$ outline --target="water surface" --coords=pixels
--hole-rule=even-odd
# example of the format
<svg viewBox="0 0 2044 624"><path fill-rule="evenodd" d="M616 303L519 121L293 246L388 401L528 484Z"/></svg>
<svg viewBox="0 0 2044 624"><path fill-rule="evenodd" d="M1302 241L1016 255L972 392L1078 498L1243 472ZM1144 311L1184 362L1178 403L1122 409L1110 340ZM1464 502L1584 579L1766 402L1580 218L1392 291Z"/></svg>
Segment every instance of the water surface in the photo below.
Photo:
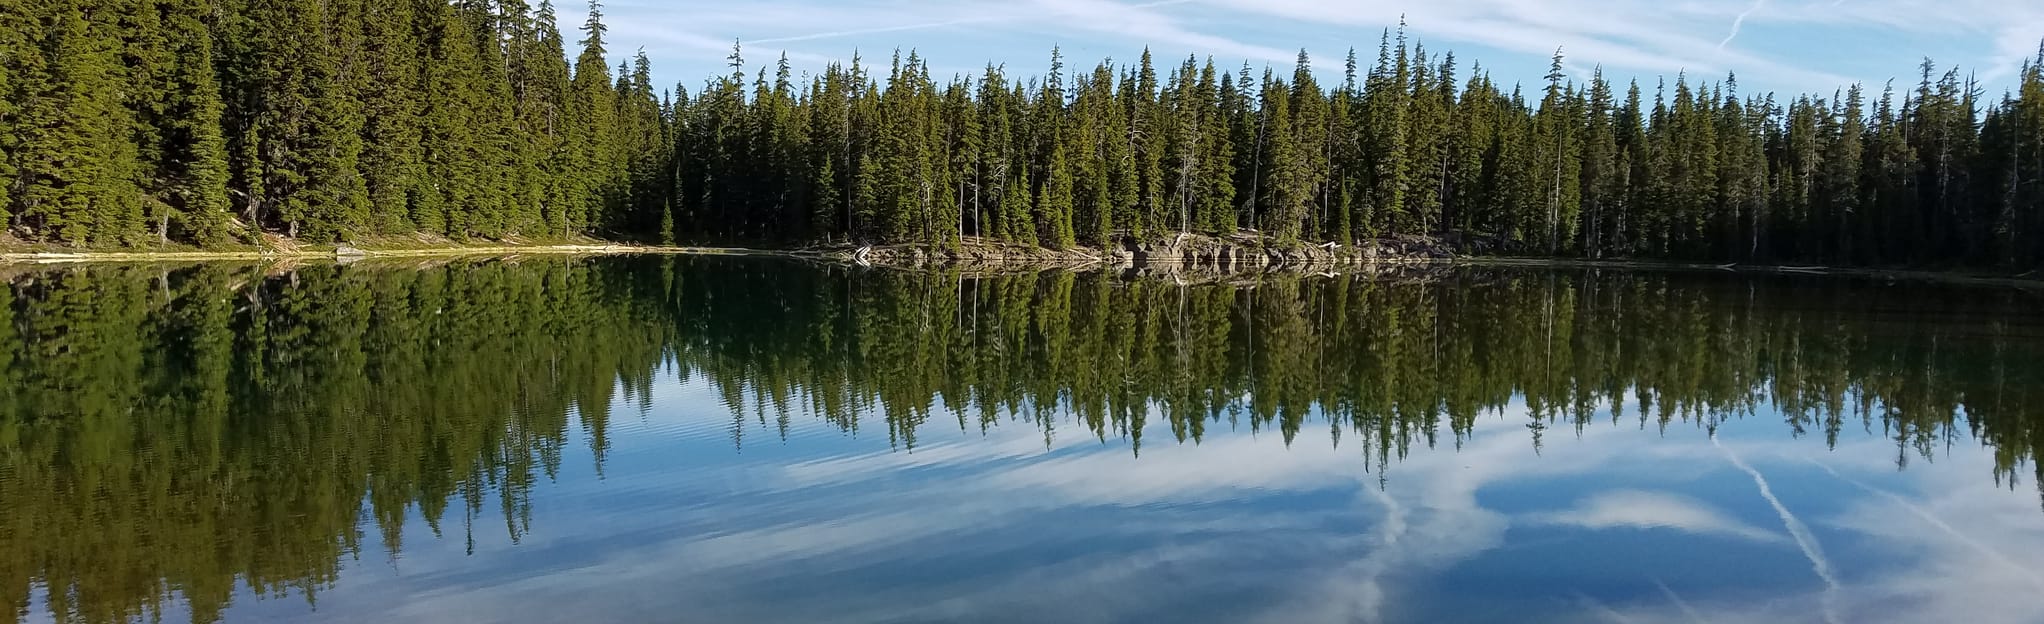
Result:
<svg viewBox="0 0 2044 624"><path fill-rule="evenodd" d="M111 621L1272 622L1522 621L2044 622L2044 518L2034 454L2044 435L2044 297L2035 291L1825 277L1480 268L1398 275L1151 275L1059 271L1000 275L829 268L782 260L642 257L329 266L87 266L10 272L0 315L0 604L21 621Z"/></svg>

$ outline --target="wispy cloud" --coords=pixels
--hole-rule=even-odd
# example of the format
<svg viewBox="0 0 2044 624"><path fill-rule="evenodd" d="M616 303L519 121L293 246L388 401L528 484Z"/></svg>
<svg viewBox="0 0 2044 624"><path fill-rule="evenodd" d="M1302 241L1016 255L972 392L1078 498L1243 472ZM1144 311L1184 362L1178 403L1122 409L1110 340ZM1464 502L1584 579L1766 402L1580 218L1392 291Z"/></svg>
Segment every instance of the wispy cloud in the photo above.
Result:
<svg viewBox="0 0 2044 624"><path fill-rule="evenodd" d="M1450 44L1476 44L1518 54L1543 56L1560 45L1575 59L1626 71L1673 75L1679 72L1721 75L1726 72L1767 76L1778 81L1832 85L1851 81L1835 73L1727 47L1715 25L1729 19L1741 25L1754 9L1742 0L1709 0L1671 5L1655 0L1430 0L1423 2L1323 2L1319 0L1208 0L1214 4L1244 14L1301 22L1377 28L1405 19L1413 36Z"/></svg>
<svg viewBox="0 0 2044 624"><path fill-rule="evenodd" d="M1089 63L1101 56L1124 58L1148 46L1167 59L1185 54L1211 55L1223 62L1287 64L1300 46L1327 55L1351 46L1367 47L1380 30L1406 20L1414 37L1499 70L1504 81L1535 80L1547 54L1559 46L1568 49L1572 67L1604 66L1616 77L1687 74L1715 78L1735 71L1744 82L1767 88L1822 91L1853 82L1873 84L1908 71L1920 54L1975 69L1989 83L2012 74L2044 34L2044 3L2021 0L1318 0L959 0L942 4L912 0L761 0L737 4L689 0L617 0L608 6L615 55L643 45L656 59L655 69L690 81L718 72L732 41L743 41L752 55L764 57L785 51L804 68L847 58L856 50L921 49L939 73L973 69L988 61L1022 67L1040 63L1050 45L1064 44L1074 63ZM562 7L562 23L572 27L583 19L578 7ZM1878 51L1862 49L1870 41L1881 41Z"/></svg>
<svg viewBox="0 0 2044 624"><path fill-rule="evenodd" d="M1699 501L1674 494L1633 490L1620 490L1597 494L1570 510L1529 515L1525 519L1528 523L1570 526L1592 529L1669 529L1698 534L1725 536L1760 542L1785 542L1782 536L1736 520Z"/></svg>
<svg viewBox="0 0 2044 624"><path fill-rule="evenodd" d="M1812 459L1811 462L1839 480L1849 483L1869 493L1875 494L1906 510L1920 519L1981 556L2032 582L2040 590L2044 590L2044 577L2034 568L2011 559L1993 547L1961 531L1923 505L1909 500L1891 491L1874 487L1858 479L1846 476L1830 466Z"/></svg>

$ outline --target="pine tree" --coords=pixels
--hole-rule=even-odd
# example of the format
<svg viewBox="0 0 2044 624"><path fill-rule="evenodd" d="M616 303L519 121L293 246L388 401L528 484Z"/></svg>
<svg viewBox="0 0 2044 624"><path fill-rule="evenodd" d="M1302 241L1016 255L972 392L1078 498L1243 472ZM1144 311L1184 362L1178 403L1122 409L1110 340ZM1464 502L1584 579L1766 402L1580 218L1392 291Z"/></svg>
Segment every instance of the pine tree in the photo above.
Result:
<svg viewBox="0 0 2044 624"><path fill-rule="evenodd" d="M651 81L651 61L642 48L634 56L629 65L620 67L617 95L619 133L615 141L620 152L621 180L607 221L619 232L642 232L654 229L668 208L670 177L665 174L668 157L663 107ZM748 119L741 130L749 135L738 140L751 145L759 145L762 152L772 152L778 136L765 119ZM787 185L774 174L772 161L759 163L768 171L755 171L753 175L769 178L777 188Z"/></svg>
<svg viewBox="0 0 2044 624"><path fill-rule="evenodd" d="M1259 130L1262 145L1256 165L1259 179L1253 184L1255 205L1250 221L1252 229L1264 232L1281 244L1295 242L1298 237L1297 219L1304 215L1303 192L1293 183L1304 176L1298 172L1304 168L1294 140L1290 88L1267 68L1260 83Z"/></svg>
<svg viewBox="0 0 2044 624"><path fill-rule="evenodd" d="M282 128L279 142L289 146L281 159L271 163L273 182L267 185L277 205L278 215L289 235L316 242L350 239L367 223L367 190L358 168L363 120L360 98L361 74L349 70L357 61L351 56L361 49L359 29L364 8L358 0L330 2L300 0L285 12L291 40L277 40L270 52L287 56L277 61L293 66L284 73L296 100L287 113L292 123ZM293 59L283 50L300 48L305 56Z"/></svg>
<svg viewBox="0 0 2044 624"><path fill-rule="evenodd" d="M617 239L896 242L952 248L971 235L1050 247L1101 246L1170 232L1262 230L1271 244L1439 233L1470 251L1757 261L2032 266L2044 256L2044 55L2022 67L2015 90L1989 103L1969 76L1925 62L1914 90L1888 90L1869 113L1857 85L1823 97L1741 93L1735 76L1714 84L1663 80L1649 107L1635 81L1620 100L1600 69L1582 86L1566 79L1558 50L1540 94L1501 90L1479 66L1461 79L1455 59L1385 30L1374 65L1365 71L1351 50L1341 86L1323 89L1303 49L1291 75L1222 72L1191 55L1161 76L1147 50L1136 64L1102 60L1091 72L1067 77L1061 48L1043 77L1017 81L992 64L979 77L939 83L919 53L896 58L883 88L854 58L798 84L790 61L750 68L734 44L729 72L693 89L656 90L645 52L611 66L601 6L593 4L572 66L548 0L412 0L389 6L359 0L0 0L0 209L16 237L74 244L217 243L265 234L314 243L419 231L461 238L594 235Z"/></svg>
<svg viewBox="0 0 2044 624"><path fill-rule="evenodd" d="M1255 85L1250 66L1245 62L1237 76L1224 79L1222 85L1222 104L1229 128L1229 143L1235 147L1232 187L1236 189L1237 202L1226 231L1243 227L1256 228L1256 207L1260 197L1260 185L1263 177L1262 152L1266 145L1265 113L1255 105Z"/></svg>
<svg viewBox="0 0 2044 624"><path fill-rule="evenodd" d="M1127 142L1126 132L1120 126L1113 94L1114 78L1110 65L1102 62L1091 75L1078 80L1071 113L1074 121L1070 139L1076 149L1066 154L1076 169L1073 175L1076 224L1080 241L1090 246L1101 247L1108 243L1116 226L1117 206L1117 180L1128 176L1125 158Z"/></svg>
<svg viewBox="0 0 2044 624"><path fill-rule="evenodd" d="M569 159L574 169L565 172L569 180L564 184L573 190L567 194L576 204L563 209L563 234L592 232L609 196L615 193L619 182L617 154L612 142L616 135L617 99L605 57L607 28L602 22L601 3L593 1L589 4L588 18L582 28L584 38L573 69L567 106Z"/></svg>
<svg viewBox="0 0 2044 624"><path fill-rule="evenodd" d="M1192 197L1196 228L1209 233L1231 232L1235 226L1234 210L1238 189L1235 185L1238 148L1233 139L1228 108L1231 97L1228 90L1216 85L1216 67L1210 58L1202 68L1191 105L1199 109L1199 137L1197 161L1192 169L1198 181L1188 184ZM1222 74L1221 80L1225 85L1226 75Z"/></svg>
<svg viewBox="0 0 2044 624"><path fill-rule="evenodd" d="M1447 183L1447 146L1449 109L1452 105L1452 85L1444 89L1437 84L1435 74L1438 70L1430 64L1423 45L1415 45L1411 65L1405 135L1410 138L1406 152L1408 163L1408 185L1403 212L1410 214L1417 232L1432 233L1440 226L1440 214Z"/></svg>
<svg viewBox="0 0 2044 624"><path fill-rule="evenodd" d="M1072 247L1076 241L1073 225L1074 199L1074 184L1072 168L1068 162L1066 145L1064 140L1054 140L1046 167L1048 178L1043 184L1036 206L1037 221L1042 224L1043 233L1040 238L1042 244L1053 249L1064 249Z"/></svg>
<svg viewBox="0 0 2044 624"><path fill-rule="evenodd" d="M1540 177L1537 221L1544 232L1541 236L1545 253L1552 255L1563 253L1572 246L1578 222L1581 162L1578 133L1583 124L1577 120L1577 107L1569 87L1564 87L1563 55L1557 49L1546 77L1547 85L1533 128L1531 147L1534 167Z"/></svg>
<svg viewBox="0 0 2044 624"><path fill-rule="evenodd" d="M1364 158L1368 164L1368 190L1362 207L1364 215L1351 220L1363 228L1357 238L1371 238L1388 233L1407 233L1417 229L1417 219L1405 212L1405 195L1408 179L1407 94L1407 54L1402 27L1399 31L1395 62L1388 30L1381 37L1377 63L1369 74L1364 87L1363 104L1356 112L1362 116L1355 124L1364 130L1366 148Z"/></svg>
<svg viewBox="0 0 2044 624"><path fill-rule="evenodd" d="M1180 227L1178 215L1173 215L1177 206L1167 189L1168 179L1164 168L1169 143L1174 137L1165 107L1160 104L1159 82L1149 49L1145 48L1141 56L1133 84L1124 81L1123 87L1127 125L1127 148L1133 159L1134 179L1125 185L1132 187L1135 195L1131 217L1140 214L1140 232L1157 232Z"/></svg>
<svg viewBox="0 0 2044 624"><path fill-rule="evenodd" d="M506 133L512 140L506 147L508 200L511 204L507 231L525 235L548 235L559 231L559 161L565 137L564 119L570 75L554 9L548 0L541 1L536 14L525 0L501 0L497 3L496 22L498 37L503 43L506 89L510 110Z"/></svg>
<svg viewBox="0 0 2044 624"><path fill-rule="evenodd" d="M1069 131L1063 77L1063 62L1061 49L1055 47L1052 52L1051 67L1039 91L1031 124L1042 159L1040 169L1042 180L1035 207L1041 244L1054 249L1070 248L1076 241L1074 226L1075 196L1074 172L1070 163L1074 150L1074 133Z"/></svg>
<svg viewBox="0 0 2044 624"><path fill-rule="evenodd" d="M22 128L14 156L16 219L38 238L67 243L133 243L142 232L141 167L131 132L136 121L120 96L124 77L118 24L112 11L89 11L85 1L54 2L44 8L41 48L45 55L22 63L29 71L23 71L18 129Z"/></svg>
<svg viewBox="0 0 2044 624"><path fill-rule="evenodd" d="M1030 168L1025 166L1012 166L1000 200L1001 213L1008 217L1008 223L1005 227L1007 234L1006 239L1011 242L1023 244L1034 244L1039 240L1036 232Z"/></svg>
<svg viewBox="0 0 2044 624"><path fill-rule="evenodd" d="M22 75L25 71L35 71L42 66L40 55L31 43L29 34L42 15L31 13L26 0L0 0L0 224L12 223L13 193L19 180L16 160L22 139L18 125L21 113L20 104L29 100L24 83L31 82Z"/></svg>
<svg viewBox="0 0 2044 624"><path fill-rule="evenodd" d="M363 37L368 77L364 82L363 100L364 110L362 173L373 213L368 229L386 234L410 230L413 205L433 190L422 164L423 112L422 81L427 71L421 60L426 50L420 39L418 3L396 2L365 15Z"/></svg>
<svg viewBox="0 0 2044 624"><path fill-rule="evenodd" d="M1899 118L1891 82L1875 108L1867 153L1867 164L1862 168L1863 186L1869 210L1866 263L1892 263L1908 260L1901 251L1922 231L1916 220L1914 181L1916 158L1904 134L1904 121Z"/></svg>
<svg viewBox="0 0 2044 624"><path fill-rule="evenodd" d="M1145 235L1155 225L1145 206L1146 165L1137 163L1140 155L1135 126L1142 121L1134 116L1141 107L1131 104L1129 91L1137 79L1125 75L1117 84L1111 71L1103 77L1107 82L1099 157L1105 175L1104 218L1094 225L1101 247L1111 246L1118 232L1125 231L1137 236Z"/></svg>
<svg viewBox="0 0 2044 624"><path fill-rule="evenodd" d="M1474 67L1455 111L1453 136L1449 151L1451 164L1448 184L1451 191L1444 200L1443 224L1446 231L1468 235L1476 234L1485 217L1496 206L1491 190L1495 185L1500 97L1479 65Z"/></svg>
<svg viewBox="0 0 2044 624"><path fill-rule="evenodd" d="M1622 163L1611 85L1605 78L1601 66L1594 70L1586 106L1586 124L1583 129L1582 156L1579 178L1581 208L1584 216L1579 229L1582 254L1589 257L1602 257L1607 250L1607 237L1617 229L1612 222L1623 206L1622 197L1626 187L1621 171Z"/></svg>
<svg viewBox="0 0 2044 624"><path fill-rule="evenodd" d="M1710 98L1697 96L1684 76L1678 76L1672 108L1668 114L1670 168L1667 175L1669 211L1669 235L1679 244L1678 253L1687 257L1704 257L1707 243L1705 225L1709 218L1709 207L1716 197L1717 157L1715 124L1708 109Z"/></svg>
<svg viewBox="0 0 2044 624"><path fill-rule="evenodd" d="M1326 173L1329 167L1328 126L1328 102L1312 73L1309 55L1302 49L1297 58L1288 96L1289 124L1281 131L1286 135L1292 161L1287 164L1281 185L1286 195L1279 213L1284 225L1278 229L1279 241L1290 243L1309 233L1324 240L1329 219L1326 213Z"/></svg>
<svg viewBox="0 0 2044 624"><path fill-rule="evenodd" d="M1642 233L1648 231L1649 216L1644 208L1652 201L1650 145L1646 131L1647 113L1644 109L1639 85L1636 81L1629 84L1626 99L1616 116L1616 138L1621 160L1616 172L1625 181L1622 189L1614 190L1615 201L1623 202L1612 220L1611 248L1618 253L1636 255L1646 252L1648 240Z"/></svg>
<svg viewBox="0 0 2044 624"><path fill-rule="evenodd" d="M1719 151L1717 219L1723 242L1715 257L1726 258L1756 259L1778 255L1768 249L1774 244L1769 230L1780 227L1780 221L1769 208L1769 168L1763 132L1775 106L1770 100L1757 99L1742 103L1738 98L1735 76L1727 76L1717 110Z"/></svg>
<svg viewBox="0 0 2044 624"><path fill-rule="evenodd" d="M205 23L208 7L194 0L141 1L130 5L122 26L127 34L125 65L138 88L129 90L128 103L138 122L136 140L141 160L141 182L149 194L147 209L159 243L175 238L211 246L226 242L228 168L221 127L224 108L213 66L214 37Z"/></svg>
<svg viewBox="0 0 2044 624"><path fill-rule="evenodd" d="M977 84L977 110L975 114L982 132L979 144L981 157L974 163L975 189L981 199L975 202L975 234L1003 240L1013 240L1019 234L1011 226L1026 217L1025 199L1028 193L1027 185L1016 174L1023 169L1016 147L1016 107L1007 90L1006 80L1001 68L989 63ZM985 221L980 220L984 211Z"/></svg>
<svg viewBox="0 0 2044 624"><path fill-rule="evenodd" d="M1345 59L1343 83L1328 99L1328 112L1325 124L1325 152L1329 171L1323 200L1322 236L1344 245L1352 242L1357 232L1357 206L1368 183L1369 166L1365 161L1365 137L1356 123L1356 111L1363 105L1358 76L1359 67L1356 51L1350 48ZM1444 148L1447 136L1442 137Z"/></svg>
<svg viewBox="0 0 2044 624"><path fill-rule="evenodd" d="M827 240L832 232L850 234L857 230L851 221L852 211L847 202L857 197L850 188L854 167L854 130L852 126L855 91L859 83L855 76L856 68L850 70L833 63L812 85L808 105L808 128L806 132L812 166L817 172L811 184L811 213L814 233ZM677 146L677 151L684 151L683 146Z"/></svg>
<svg viewBox="0 0 2044 624"><path fill-rule="evenodd" d="M1497 237L1519 249L1537 246L1534 214L1544 214L1546 210L1543 193L1549 186L1551 173L1543 168L1537 157L1542 144L1535 119L1525 114L1529 109L1521 90L1515 87L1497 130L1496 169L1489 194L1495 205L1491 221Z"/></svg>
<svg viewBox="0 0 2044 624"><path fill-rule="evenodd" d="M424 81L428 84L423 139L426 172L436 188L432 198L418 202L412 217L421 229L458 238L489 233L500 207L492 183L493 140L485 135L493 126L487 88L479 75L484 61L478 57L480 49L471 22L454 6L429 1L425 19L436 26L428 30L427 44L431 52Z"/></svg>
<svg viewBox="0 0 2044 624"><path fill-rule="evenodd" d="M1860 169L1864 160L1863 147L1866 130L1863 97L1860 85L1853 85L1825 116L1827 120L1822 156L1822 170L1818 181L1816 202L1818 218L1811 229L1816 240L1808 245L1813 260L1852 262L1855 254L1856 241L1859 235L1851 225L1862 218L1862 200L1859 189Z"/></svg>
<svg viewBox="0 0 2044 624"><path fill-rule="evenodd" d="M944 219L955 226L947 238L954 245L961 242L968 235L981 236L985 227L981 203L985 185L978 164L984 157L986 133L982 125L979 108L971 101L972 83L963 77L955 77L943 92L942 122L937 126L944 132L943 142L949 157L945 165L953 194L946 198L950 213Z"/></svg>
<svg viewBox="0 0 2044 624"><path fill-rule="evenodd" d="M571 106L572 71L566 60L564 37L558 28L556 11L550 0L542 0L534 17L535 39L521 58L519 77L521 110L520 117L526 135L533 137L528 156L538 167L537 193L543 229L532 234L566 236L571 228L570 210L578 202L574 140L575 126Z"/></svg>

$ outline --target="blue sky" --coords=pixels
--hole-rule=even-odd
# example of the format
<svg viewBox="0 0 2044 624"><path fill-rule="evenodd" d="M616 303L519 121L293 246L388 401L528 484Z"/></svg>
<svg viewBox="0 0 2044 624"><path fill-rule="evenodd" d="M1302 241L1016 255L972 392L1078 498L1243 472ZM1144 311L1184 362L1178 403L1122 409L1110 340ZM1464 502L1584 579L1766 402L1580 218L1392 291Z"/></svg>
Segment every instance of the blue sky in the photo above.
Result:
<svg viewBox="0 0 2044 624"><path fill-rule="evenodd" d="M1059 417L1051 437L1032 422L1003 419L988 431L959 426L942 407L920 429L914 451L893 445L877 405L851 434L797 407L784 439L771 419L733 418L704 375L682 380L669 370L658 373L646 403L620 393L609 411L609 449L599 477L582 427L569 427L560 472L534 487L529 532L510 541L493 500L482 504L473 553L456 518L436 530L412 513L398 557L366 543L308 613L305 598L242 592L226 620L325 622L721 621L736 622L1383 622L1387 621L1904 623L1911 622L2028 623L2044 621L2044 525L2033 484L1993 480L1994 449L1960 433L1929 462L1880 431L1847 426L1834 450L1819 436L1793 437L1772 410L1724 422L1713 433L1692 421L1661 430L1630 412L1613 422L1601 414L1580 431L1550 428L1542 452L1532 446L1523 401L1482 416L1467 439L1414 449L1381 469L1355 436L1332 442L1326 421L1311 415L1296 441L1216 420L1199 443L1177 443L1162 412L1150 412L1139 458L1126 437L1095 438L1078 419ZM733 427L744 429L743 450L733 447ZM27 621L49 621L39 604Z"/></svg>
<svg viewBox="0 0 2044 624"><path fill-rule="evenodd" d="M786 53L799 73L860 52L882 66L895 48L919 49L937 74L975 73L990 60L1027 76L1042 73L1052 44L1064 47L1071 64L1086 69L1103 57L1133 61L1147 45L1164 64L1192 54L1213 56L1226 69L1248 63L1289 67L1300 47L1310 51L1324 76L1337 76L1346 50L1353 46L1372 57L1380 32L1405 17L1410 34L1433 50L1454 50L1464 71L1477 60L1502 82L1538 83L1556 46L1566 48L1571 72L1583 78L1598 64L1617 80L1638 76L1643 84L1684 71L1714 78L1736 71L1746 91L1823 92L1857 81L1875 91L1889 78L1912 85L1923 56L1978 73L1990 95L2000 94L2023 59L2035 55L2044 32L2044 0L954 0L942 2L891 0L615 0L605 5L613 55L625 56L642 45L654 61L656 77L664 86L682 82L693 90L708 76L722 73L732 41L743 41L753 67ZM561 1L563 27L580 26L586 11L578 0Z"/></svg>

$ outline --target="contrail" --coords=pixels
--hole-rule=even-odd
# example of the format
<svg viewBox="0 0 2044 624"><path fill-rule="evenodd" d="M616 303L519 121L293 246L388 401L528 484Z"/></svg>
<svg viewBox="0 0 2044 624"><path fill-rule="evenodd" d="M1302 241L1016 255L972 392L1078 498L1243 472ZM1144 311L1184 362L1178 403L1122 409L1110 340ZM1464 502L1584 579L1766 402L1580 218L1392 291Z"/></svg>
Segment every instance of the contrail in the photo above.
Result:
<svg viewBox="0 0 2044 624"><path fill-rule="evenodd" d="M1869 492L1886 497L1952 537L1986 557L2025 575L2044 590L2044 578L2036 570L2012 560L2002 553L1956 529L1920 505L1892 492L1874 487L1861 481L1843 475L1830 466L1811 458L1810 461L1835 477Z"/></svg>
<svg viewBox="0 0 2044 624"><path fill-rule="evenodd" d="M1638 624L1639 621L1620 612L1580 591L1576 591L1575 595L1579 603L1601 616L1606 620L1620 624Z"/></svg>
<svg viewBox="0 0 2044 624"><path fill-rule="evenodd" d="M1655 583L1670 600L1693 622L1697 624L1708 624L1708 621L1664 582L1656 578Z"/></svg>
<svg viewBox="0 0 2044 624"><path fill-rule="evenodd" d="M1755 481L1761 495L1775 510L1796 543L1813 566L1813 570L1827 586L1821 597L1826 621L1832 624L1840 623L1837 608L1837 594L1841 587L1828 560L1822 552L1820 544L1809 530L1777 497L1761 473L1746 463L1729 449L1723 446L1715 434L1710 439L1734 466L1747 473Z"/></svg>
<svg viewBox="0 0 2044 624"><path fill-rule="evenodd" d="M1738 36L1744 21L1750 16L1765 6L1766 0L1755 0L1753 4L1746 10L1736 16L1731 28L1730 33L1718 44L1717 49L1721 51Z"/></svg>

